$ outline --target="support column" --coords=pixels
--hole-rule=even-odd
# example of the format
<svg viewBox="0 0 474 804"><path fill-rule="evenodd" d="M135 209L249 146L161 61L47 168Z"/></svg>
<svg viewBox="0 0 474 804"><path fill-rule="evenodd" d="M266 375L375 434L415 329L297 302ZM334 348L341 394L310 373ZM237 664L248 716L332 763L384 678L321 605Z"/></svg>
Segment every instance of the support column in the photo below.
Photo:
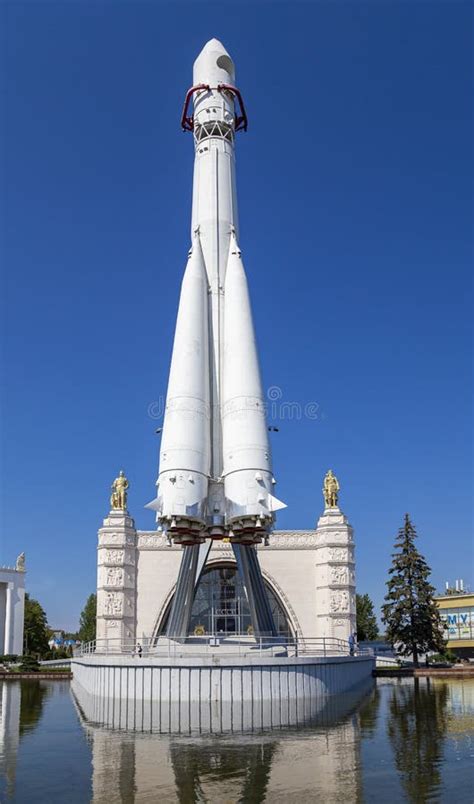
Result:
<svg viewBox="0 0 474 804"><path fill-rule="evenodd" d="M112 510L104 520L98 534L97 626L96 638L101 645L107 644L109 649L133 651L135 647L136 629L136 556L137 536L134 521L125 510Z"/></svg>
<svg viewBox="0 0 474 804"><path fill-rule="evenodd" d="M23 654L24 630L24 610L25 606L24 571L18 571L16 575L12 590L12 630L10 640L10 652L18 656Z"/></svg>
<svg viewBox="0 0 474 804"><path fill-rule="evenodd" d="M327 507L318 521L316 533L317 543L316 574L317 596L317 636L335 637L347 641L349 637L356 629L355 571L353 530L345 516L338 507Z"/></svg>
<svg viewBox="0 0 474 804"><path fill-rule="evenodd" d="M12 653L13 622L13 583L6 583L6 598L5 621L5 628L4 651L5 655Z"/></svg>

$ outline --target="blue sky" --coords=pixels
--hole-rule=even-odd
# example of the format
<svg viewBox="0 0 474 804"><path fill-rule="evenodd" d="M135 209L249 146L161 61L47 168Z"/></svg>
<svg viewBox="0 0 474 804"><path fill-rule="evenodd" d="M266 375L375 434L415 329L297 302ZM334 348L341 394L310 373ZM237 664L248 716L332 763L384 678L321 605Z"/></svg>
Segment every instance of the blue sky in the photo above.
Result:
<svg viewBox="0 0 474 804"><path fill-rule="evenodd" d="M2 228L2 495L0 563L11 564L21 550L27 551L27 588L42 601L53 627L75 627L84 601L96 584L96 531L107 512L110 483L122 466L131 480L130 509L139 528L154 529L153 514L142 507L154 496L158 451L156 404L165 393L179 289L188 248L193 152L192 138L178 128L182 102L192 78L192 63L206 40L221 38L234 60L249 116L249 132L238 137L237 158L242 250L250 283L265 386L279 389L269 417L281 430L272 438L278 495L289 504L278 520L279 528L313 528L322 509L322 476L331 466L342 482L341 506L356 529L358 587L381 604L394 538L406 511L411 513L437 586L460 577L472 584L471 490L471 299L470 295L472 150L471 5L462 3L160 3L17 3L3 4L4 97ZM296 403L311 415L290 416L284 403Z"/></svg>

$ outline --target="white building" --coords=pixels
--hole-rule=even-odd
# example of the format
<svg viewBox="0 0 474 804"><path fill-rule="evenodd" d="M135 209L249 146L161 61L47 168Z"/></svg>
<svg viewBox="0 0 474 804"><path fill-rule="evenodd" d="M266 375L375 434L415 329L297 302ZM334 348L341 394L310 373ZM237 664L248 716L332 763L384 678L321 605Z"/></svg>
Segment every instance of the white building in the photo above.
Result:
<svg viewBox="0 0 474 804"><path fill-rule="evenodd" d="M16 567L0 567L0 651L3 655L12 654L21 655L23 651L24 613L25 581L24 553L17 560Z"/></svg>
<svg viewBox="0 0 474 804"><path fill-rule="evenodd" d="M305 637L333 637L346 640L355 630L355 568L353 530L339 507L326 507L318 521L316 529L304 531L274 531L267 546L257 545L258 555L275 620L280 632ZM182 547L169 543L161 531L137 531L128 511L112 510L99 530L98 564L97 639L148 644L164 631L178 576ZM207 633L244 634L250 632L250 615L231 546L228 542L220 540L214 543L196 589L189 633Z"/></svg>

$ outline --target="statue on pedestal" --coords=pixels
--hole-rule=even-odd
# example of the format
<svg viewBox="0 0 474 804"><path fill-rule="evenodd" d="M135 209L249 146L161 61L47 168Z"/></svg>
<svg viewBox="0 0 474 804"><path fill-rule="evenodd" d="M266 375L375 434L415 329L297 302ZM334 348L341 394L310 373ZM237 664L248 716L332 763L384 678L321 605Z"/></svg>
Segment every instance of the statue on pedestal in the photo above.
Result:
<svg viewBox="0 0 474 804"><path fill-rule="evenodd" d="M330 468L324 478L323 489L322 488L326 508L333 508L338 507L338 494L340 487L336 477Z"/></svg>
<svg viewBox="0 0 474 804"><path fill-rule="evenodd" d="M129 487L128 479L125 476L123 470L120 470L119 476L114 481L111 487L112 491L110 502L112 510L121 510L125 511L127 508L127 491Z"/></svg>
<svg viewBox="0 0 474 804"><path fill-rule="evenodd" d="M16 562L16 570L22 572L26 571L25 570L25 553L23 552L17 557Z"/></svg>

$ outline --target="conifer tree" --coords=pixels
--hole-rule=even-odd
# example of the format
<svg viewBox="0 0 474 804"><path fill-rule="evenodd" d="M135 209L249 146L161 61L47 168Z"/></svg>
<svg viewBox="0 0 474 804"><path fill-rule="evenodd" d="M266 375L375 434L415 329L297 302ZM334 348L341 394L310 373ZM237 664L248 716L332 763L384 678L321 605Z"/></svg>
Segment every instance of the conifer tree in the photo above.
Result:
<svg viewBox="0 0 474 804"><path fill-rule="evenodd" d="M414 665L418 666L420 653L431 651L445 652L444 630L438 607L432 598L435 591L429 580L431 571L424 558L418 551L415 542L417 535L407 513L404 524L399 531L395 546L395 551L392 555L392 565L389 571L390 578L387 583L388 590L383 607L383 621L387 627L386 636L388 641L397 647L398 652L404 655L412 654Z"/></svg>
<svg viewBox="0 0 474 804"><path fill-rule="evenodd" d="M83 642L87 642L95 640L96 636L96 624L97 602L97 598L96 594L91 594L87 600L84 608L80 616L80 620L79 639Z"/></svg>
<svg viewBox="0 0 474 804"><path fill-rule="evenodd" d="M405 801L420 804L436 801L442 784L441 773L445 739L450 719L448 711L448 685L430 685L430 679L421 679L415 677L412 685L393 687L389 705L390 716L387 720L387 731L394 754L395 764L406 796Z"/></svg>
<svg viewBox="0 0 474 804"><path fill-rule="evenodd" d="M379 638L379 634L376 616L374 612L374 606L372 601L368 594L361 595L357 593L356 598L356 615L357 641L375 640Z"/></svg>

